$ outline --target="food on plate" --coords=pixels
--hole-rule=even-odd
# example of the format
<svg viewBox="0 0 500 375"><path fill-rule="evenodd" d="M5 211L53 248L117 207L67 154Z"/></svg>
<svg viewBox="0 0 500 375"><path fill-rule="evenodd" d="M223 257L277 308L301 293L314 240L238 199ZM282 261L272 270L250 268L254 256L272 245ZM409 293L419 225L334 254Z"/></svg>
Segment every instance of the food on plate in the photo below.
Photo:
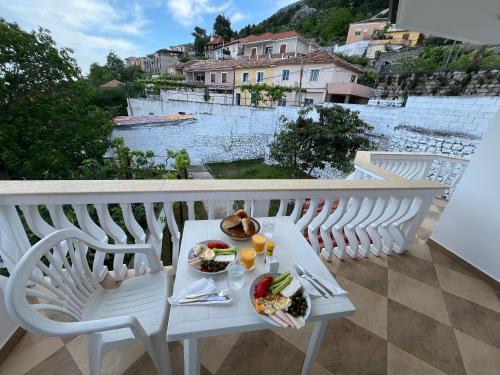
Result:
<svg viewBox="0 0 500 375"><path fill-rule="evenodd" d="M188 264L192 267L202 272L217 272L225 270L228 264L236 260L236 248L229 245L221 241L209 241L206 243L201 243L192 247L192 255L188 260Z"/></svg>
<svg viewBox="0 0 500 375"><path fill-rule="evenodd" d="M222 225L224 229L229 229L234 228L240 225L241 225L242 221L241 217L234 215L230 215L224 219Z"/></svg>
<svg viewBox="0 0 500 375"><path fill-rule="evenodd" d="M221 229L227 234L231 237L235 239L240 239L244 240L250 237L259 231L260 227L259 223L253 219L249 217L248 213L245 210L241 209L236 211L233 215L228 216L222 220L221 225Z"/></svg>
<svg viewBox="0 0 500 375"><path fill-rule="evenodd" d="M265 275L255 283L254 292L252 303L257 313L265 315L281 326L286 327L292 327L299 329L305 325L305 321L304 317L308 307L303 288L299 281L293 278L290 272L286 272L274 278L270 275Z"/></svg>
<svg viewBox="0 0 500 375"><path fill-rule="evenodd" d="M242 209L237 210L234 214L234 215L238 216L242 219L246 218L250 218L249 217L248 213L244 210Z"/></svg>
<svg viewBox="0 0 500 375"><path fill-rule="evenodd" d="M243 218L241 224L242 222L243 229L246 235L250 236L255 234L256 230L256 228L254 222L248 218Z"/></svg>

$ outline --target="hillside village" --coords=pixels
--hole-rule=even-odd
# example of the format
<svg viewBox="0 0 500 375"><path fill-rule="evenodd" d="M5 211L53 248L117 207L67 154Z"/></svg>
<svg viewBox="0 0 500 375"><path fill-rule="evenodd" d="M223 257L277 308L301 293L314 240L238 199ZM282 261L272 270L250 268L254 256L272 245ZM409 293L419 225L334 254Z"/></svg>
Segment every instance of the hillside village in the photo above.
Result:
<svg viewBox="0 0 500 375"><path fill-rule="evenodd" d="M183 97L188 100L237 105L253 105L263 107L294 105L299 106L321 105L325 103L344 103L367 104L370 99L379 100L392 99L401 104L411 94L423 95L474 94L486 96L499 93L500 88L494 73L472 71L462 60L462 66L453 67L466 55L471 60L480 47L456 45L453 41L442 40L414 31L397 28L386 17L388 10L383 10L370 18L350 23L344 40L333 45L321 45L317 38L308 38L293 30L248 35L238 38L225 39L214 32L201 47L201 51L188 43L159 50L145 57L129 57L125 59L126 65L140 67L149 78L157 80L148 85L146 92L152 93L151 88L161 89L160 81L168 82L172 97ZM439 54L429 66L412 70L407 66L423 54ZM439 75L439 85L423 88L418 85L419 74L431 74L435 72ZM305 5L297 10L292 18L296 20L316 14L316 10ZM499 50L494 48L487 51L487 58L492 58L491 68L500 66ZM173 85L169 77L182 76L182 84ZM453 74L454 70L467 70L467 74ZM280 14L296 8L286 7L276 14ZM275 95L270 95L269 86L274 87ZM423 70L415 76L416 70ZM395 74L395 80L389 80Z"/></svg>

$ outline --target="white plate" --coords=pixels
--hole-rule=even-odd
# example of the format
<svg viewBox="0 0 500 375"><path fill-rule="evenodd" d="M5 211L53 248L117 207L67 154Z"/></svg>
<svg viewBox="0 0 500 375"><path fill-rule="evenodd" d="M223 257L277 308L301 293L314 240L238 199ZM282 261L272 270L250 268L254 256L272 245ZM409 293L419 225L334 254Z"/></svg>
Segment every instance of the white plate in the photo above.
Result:
<svg viewBox="0 0 500 375"><path fill-rule="evenodd" d="M202 241L193 246L189 251L188 256L188 261L194 258L194 252L193 250L194 246L201 244L205 244L206 245L210 242L214 242L214 241L218 242L222 242L229 246L230 247L234 247L230 244L225 242L226 241L217 240L213 239L215 240L210 240ZM223 270L215 272L206 272L193 267L188 264L189 268L201 274L208 275L213 275L220 274L226 272L227 272L227 267ZM238 253L236 253L236 261L238 258Z"/></svg>
<svg viewBox="0 0 500 375"><path fill-rule="evenodd" d="M257 277L253 282L250 287L249 293L250 303L252 306L252 310L262 319L272 325L277 327L284 328L266 315L258 313L255 309L253 305L252 301L254 297L255 284L264 277L268 275L272 276L273 278L277 277L281 275L281 273L266 273ZM302 292L307 302L308 306L305 313L304 318L306 321L310 314L312 305L311 304L311 299L309 295L302 285Z"/></svg>

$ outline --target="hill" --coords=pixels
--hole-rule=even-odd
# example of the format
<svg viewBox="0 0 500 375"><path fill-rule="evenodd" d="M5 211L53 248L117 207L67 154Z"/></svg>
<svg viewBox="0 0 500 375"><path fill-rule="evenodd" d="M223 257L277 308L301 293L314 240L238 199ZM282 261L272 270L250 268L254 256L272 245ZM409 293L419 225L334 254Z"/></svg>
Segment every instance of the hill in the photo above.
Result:
<svg viewBox="0 0 500 375"><path fill-rule="evenodd" d="M294 30L309 38L313 38L322 45L329 45L344 42L347 34L349 23L373 17L388 8L389 4L389 0L302 0L282 8L270 17L260 23L245 26L238 33L238 37L243 37L253 34L259 34L267 32L279 32L283 31Z"/></svg>

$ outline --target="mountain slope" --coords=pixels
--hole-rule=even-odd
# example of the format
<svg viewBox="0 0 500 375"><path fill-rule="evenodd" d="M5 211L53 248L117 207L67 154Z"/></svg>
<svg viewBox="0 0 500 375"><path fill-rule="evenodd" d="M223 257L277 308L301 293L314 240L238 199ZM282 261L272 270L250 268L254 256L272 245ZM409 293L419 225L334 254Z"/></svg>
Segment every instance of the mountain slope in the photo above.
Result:
<svg viewBox="0 0 500 375"><path fill-rule="evenodd" d="M301 0L278 10L275 14L258 24L248 25L241 29L237 36L244 37L251 34L260 34L266 32L279 32L283 31L294 30L309 38L313 38L323 45L329 45L345 41L349 23L372 17L384 10L388 8L389 0Z"/></svg>

